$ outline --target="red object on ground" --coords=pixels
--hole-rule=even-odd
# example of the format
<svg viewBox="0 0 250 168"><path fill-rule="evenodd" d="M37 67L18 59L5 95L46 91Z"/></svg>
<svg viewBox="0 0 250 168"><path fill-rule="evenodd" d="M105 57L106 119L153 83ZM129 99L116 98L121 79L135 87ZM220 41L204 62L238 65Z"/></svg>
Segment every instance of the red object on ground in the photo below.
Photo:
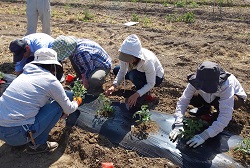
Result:
<svg viewBox="0 0 250 168"><path fill-rule="evenodd" d="M114 168L114 166L112 162L103 162L102 164L102 168Z"/></svg>
<svg viewBox="0 0 250 168"><path fill-rule="evenodd" d="M155 97L151 95L145 95L144 98L144 100L149 101L154 101L155 99Z"/></svg>
<svg viewBox="0 0 250 168"><path fill-rule="evenodd" d="M213 123L211 122L215 121L216 117L215 119L211 114L204 114L206 115L202 115L198 117L203 120L208 122L209 123Z"/></svg>
<svg viewBox="0 0 250 168"><path fill-rule="evenodd" d="M0 79L0 84L5 84L6 82L5 81Z"/></svg>
<svg viewBox="0 0 250 168"><path fill-rule="evenodd" d="M68 74L66 78L67 83L68 82L70 82L74 81L74 76L72 74Z"/></svg>

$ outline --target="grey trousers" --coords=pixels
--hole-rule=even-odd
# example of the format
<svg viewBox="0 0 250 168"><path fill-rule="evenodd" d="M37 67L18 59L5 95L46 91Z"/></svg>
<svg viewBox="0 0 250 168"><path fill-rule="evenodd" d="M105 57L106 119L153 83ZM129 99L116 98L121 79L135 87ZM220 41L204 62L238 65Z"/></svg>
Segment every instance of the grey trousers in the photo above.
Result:
<svg viewBox="0 0 250 168"><path fill-rule="evenodd" d="M48 34L49 36L51 32L50 23L51 13L50 0L27 0L26 8L27 24L27 30L26 35L33 34L31 33L36 33L38 21L38 18L39 16L42 24L42 32Z"/></svg>

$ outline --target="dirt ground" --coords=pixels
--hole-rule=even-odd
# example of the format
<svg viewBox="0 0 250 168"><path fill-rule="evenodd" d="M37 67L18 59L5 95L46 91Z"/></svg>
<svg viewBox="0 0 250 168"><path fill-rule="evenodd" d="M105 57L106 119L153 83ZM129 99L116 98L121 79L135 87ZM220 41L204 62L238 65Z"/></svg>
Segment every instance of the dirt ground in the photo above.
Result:
<svg viewBox="0 0 250 168"><path fill-rule="evenodd" d="M150 49L157 55L165 70L165 79L160 87L154 88L152 92L159 98L159 103L154 109L166 113L173 114L177 100L181 95L187 83L186 76L190 73L195 71L197 66L206 59L219 63L223 68L236 76L249 96L250 92L250 19L249 15L250 5L250 0L232 1L225 1L222 8L208 1L200 1L199 5L193 8L189 5L181 8L174 7L173 1L152 1L153 3L146 3L122 1L80 0L76 1L51 0L52 17L51 19L52 35L55 39L58 35L71 35L81 38L92 39L101 45L113 59L113 66L118 64L118 50L123 40L130 34L137 34L141 40L143 47ZM2 168L11 167L89 167L100 167L102 162L113 162L116 167L158 167L177 167L165 158L151 158L141 156L135 152L121 148L111 143L105 137L75 127L71 130L64 128L64 124L60 121L52 131L50 138L59 142L60 146L57 150L48 154L28 155L24 152L25 146L14 148L0 141L0 163ZM8 48L10 42L14 39L23 37L26 32L25 0L0 0L0 71L7 73L14 73L14 65L12 61L12 56ZM238 134L246 138L250 133L250 105L248 97L247 103L233 114L233 118L226 129L233 133ZM195 22L190 23L180 22L170 22L169 20L185 14L193 11ZM109 98L123 101L126 95L122 95L122 91L119 91ZM111 85L115 75L111 73L107 78L104 89ZM65 73L74 73L67 59L64 63ZM139 23L133 26L126 26L122 24L130 21L138 21ZM235 157L248 165L250 158ZM42 30L39 24L38 32Z"/></svg>

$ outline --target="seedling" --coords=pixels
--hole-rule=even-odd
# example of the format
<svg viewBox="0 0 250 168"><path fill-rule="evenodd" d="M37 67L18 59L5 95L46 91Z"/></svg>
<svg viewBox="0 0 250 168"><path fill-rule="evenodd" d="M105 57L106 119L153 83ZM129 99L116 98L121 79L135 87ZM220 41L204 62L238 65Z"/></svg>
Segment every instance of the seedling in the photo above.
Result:
<svg viewBox="0 0 250 168"><path fill-rule="evenodd" d="M183 119L183 123L184 127L183 125L184 131L180 130L182 135L183 139L190 139L198 133L200 133L202 129L203 128L205 128L203 127L209 124L207 122L200 119L186 118Z"/></svg>
<svg viewBox="0 0 250 168"><path fill-rule="evenodd" d="M136 126L132 125L131 127L131 131L134 136L141 140L143 139L147 139L150 133L154 133L158 132L159 128L157 122L151 120L151 115L153 114L150 114L148 109L148 105L142 105L141 108L141 110L134 113L132 117L135 118L137 116L139 116L139 119L135 121L137 124Z"/></svg>
<svg viewBox="0 0 250 168"><path fill-rule="evenodd" d="M71 91L75 92L74 93L74 97L81 97L83 100L85 98L85 94L87 93L86 89L79 79L78 78L75 82L73 87L71 86L68 87L72 90Z"/></svg>
<svg viewBox="0 0 250 168"><path fill-rule="evenodd" d="M148 109L148 105L142 105L141 108L141 110L134 113L132 117L135 118L138 114L139 118L140 119L136 120L136 122L140 122L145 123L151 120L151 118L150 118L152 114L150 114Z"/></svg>
<svg viewBox="0 0 250 168"><path fill-rule="evenodd" d="M113 105L112 107L111 105L112 103L110 99L105 96L105 95L101 93L97 99L98 103L99 103L99 107L97 111L97 115L100 115L104 117L108 117L112 115L114 111Z"/></svg>
<svg viewBox="0 0 250 168"><path fill-rule="evenodd" d="M250 155L250 138L248 137L246 138L244 138L242 142L238 144L238 145L234 150L234 151L238 151L244 153L242 154L246 154Z"/></svg>

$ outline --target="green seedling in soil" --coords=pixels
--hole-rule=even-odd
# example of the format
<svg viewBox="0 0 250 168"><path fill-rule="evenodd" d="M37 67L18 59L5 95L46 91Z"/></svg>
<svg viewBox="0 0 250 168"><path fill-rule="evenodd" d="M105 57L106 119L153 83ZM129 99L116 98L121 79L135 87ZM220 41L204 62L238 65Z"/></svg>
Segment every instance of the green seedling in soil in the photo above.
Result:
<svg viewBox="0 0 250 168"><path fill-rule="evenodd" d="M73 93L74 91L74 97L81 97L83 100L85 97L85 93L86 95L87 91L86 89L79 79L78 79L74 82L74 86L73 87L71 86L68 87L70 88Z"/></svg>
<svg viewBox="0 0 250 168"><path fill-rule="evenodd" d="M99 107L97 111L97 115L100 115L104 117L108 117L112 115L114 111L113 105L112 107L111 105L112 103L110 99L106 97L102 92L97 99L98 103L99 103Z"/></svg>
<svg viewBox="0 0 250 168"><path fill-rule="evenodd" d="M150 114L148 109L148 105L142 105L141 108L141 110L134 113L132 117L135 118L138 114L139 118L140 119L136 120L137 124L139 122L145 123L151 120L151 118L150 118L152 114Z"/></svg>
<svg viewBox="0 0 250 168"><path fill-rule="evenodd" d="M200 133L204 127L208 125L208 123L207 122L200 119L188 118L184 118L183 121L183 129L185 130L180 130L182 135L183 139L190 139L198 133Z"/></svg>
<svg viewBox="0 0 250 168"><path fill-rule="evenodd" d="M248 137L249 138L244 138L242 142L238 144L238 145L234 150L234 151L238 151L244 154L245 155L250 155L250 138Z"/></svg>

